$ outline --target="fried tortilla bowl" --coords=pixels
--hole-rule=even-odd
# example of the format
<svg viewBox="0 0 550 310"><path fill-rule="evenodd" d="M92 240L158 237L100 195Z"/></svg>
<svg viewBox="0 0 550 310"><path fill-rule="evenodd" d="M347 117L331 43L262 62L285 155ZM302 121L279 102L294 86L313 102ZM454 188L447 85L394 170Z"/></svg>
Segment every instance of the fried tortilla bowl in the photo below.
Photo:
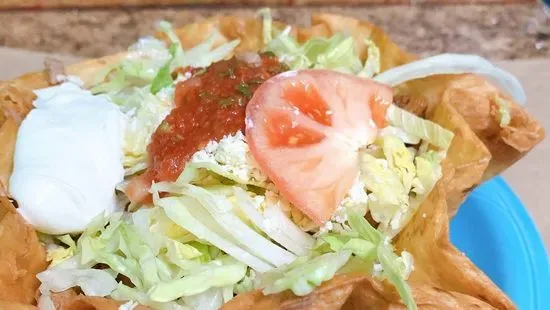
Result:
<svg viewBox="0 0 550 310"><path fill-rule="evenodd" d="M449 217L454 215L467 194L477 185L507 168L533 148L545 136L542 127L517 104L511 103L511 123L501 128L497 117L498 107L495 98L499 91L483 79L472 75L454 75L423 78L398 86L394 91L395 102L400 106L418 115L431 120L454 132L455 136L443 165L443 177L405 229L392 240L397 249L409 251L415 259L415 268L409 279L415 300L419 308L440 309L490 308L515 309L514 305L500 289L462 253L453 246L449 239ZM396 309L405 308L393 287L366 274L341 274L326 282L309 295L298 297L288 292L265 296L259 291L238 295L223 307L227 309ZM39 280L34 276L47 267L46 255L32 227L26 224L7 197L0 197L0 243L3 249L0 255L0 308L13 309L34 309ZM0 153L0 196L7 196L7 186L12 167L14 148L19 124L32 107L33 90L49 86L47 72L29 73L0 85ZM357 50L363 59L367 57L367 49L362 43L366 37L372 39L381 50L381 71L413 61L416 57L401 50L379 29L369 23L346 17L326 14L317 14L312 16L312 27L292 29L300 41L316 36L327 37L340 32L352 34ZM226 42L237 38L242 40L236 51L259 51L262 46L262 25L259 19L233 17L216 17L182 27L177 32L185 48L192 47L205 39L217 27ZM80 295L75 289L52 295L58 309L117 309L121 303L111 300ZM124 53L71 65L66 73L78 76L88 85L103 67L120 59Z"/></svg>

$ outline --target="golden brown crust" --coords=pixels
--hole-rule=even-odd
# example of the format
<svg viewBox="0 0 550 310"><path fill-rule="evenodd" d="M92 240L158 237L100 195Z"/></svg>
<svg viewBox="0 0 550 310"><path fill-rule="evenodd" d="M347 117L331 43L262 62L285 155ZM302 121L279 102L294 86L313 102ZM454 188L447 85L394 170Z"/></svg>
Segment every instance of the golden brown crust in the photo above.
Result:
<svg viewBox="0 0 550 310"><path fill-rule="evenodd" d="M512 104L512 121L507 127L499 128L496 116L494 97L498 91L482 79L471 75L437 76L410 82L395 88L395 99L398 104L417 114L430 119L453 131L455 135L448 155L443 164L444 176L406 228L394 241L397 249L410 251L415 258L416 268L410 279L415 299L420 308L431 309L513 309L515 305L479 270L450 243L448 233L448 216L454 214L467 193L483 180L501 171L519 159L543 138L544 133L540 125L519 106ZM393 287L365 275L348 274L335 277L307 296L297 297L289 292L265 296L259 292L241 294L223 307L227 309L361 309L369 308L386 309L400 309L404 307ZM24 247L10 242L0 235L0 241L13 246L13 254L31 249L32 255L25 256L26 265L10 265L0 276L0 290L5 287L10 296L0 291L0 300L22 302L31 305L38 282L33 275L45 267L45 255L34 233L23 221L6 199L0 197L6 215L3 219L11 229L5 234L15 240L24 237L27 242ZM33 90L48 86L47 74L41 72L28 74L0 85L0 145L7 146L0 153L0 194L5 193L13 159L13 150L19 123L32 106ZM415 60L415 56L404 52L379 29L369 23L346 17L327 14L315 14L312 18L312 27L293 29L299 41L303 41L312 36L330 36L337 32L349 33L354 37L357 49L363 59L368 55L362 40L370 38L379 46L382 56L381 65L384 70ZM185 26L177 31L184 46L188 48L202 41L218 28L222 36L217 44L240 38L239 51L258 50L262 45L261 24L258 20L225 16L218 16ZM53 295L60 309L116 309L119 304L111 300L87 297L69 291ZM73 65L67 68L67 73L79 76L89 87L99 70L123 57L122 53ZM0 252L0 264L14 264L14 259ZM26 284L14 286L14 280Z"/></svg>
<svg viewBox="0 0 550 310"><path fill-rule="evenodd" d="M514 309L515 307L506 295L479 269L461 252L456 249L449 239L449 223L447 219L447 207L445 201L445 191L441 184L432 191L428 198L419 209L412 220L396 238L395 243L397 249L407 251L413 255L415 262L415 270L409 279L409 283L416 284L429 285L447 291L456 292L472 296L484 301L498 309Z"/></svg>
<svg viewBox="0 0 550 310"><path fill-rule="evenodd" d="M0 301L27 304L33 304L35 300L35 292L39 285L39 282L35 275L46 268L47 264L45 251L38 241L36 233L32 226L26 223L6 197L0 197L0 244L2 247L0 251Z"/></svg>
<svg viewBox="0 0 550 310"><path fill-rule="evenodd" d="M324 283L311 294L301 297L296 296L289 292L284 292L277 294L265 296L259 291L240 295L236 297L222 307L223 310L264 310L273 309L296 310L316 310L320 309L331 310L339 309L350 310L377 309L406 309L405 305L401 302L398 294L393 289L366 275L356 274L344 274L336 276L330 281ZM419 309L495 309L492 306L474 297L456 292L442 290L428 285L412 284L412 293Z"/></svg>
<svg viewBox="0 0 550 310"><path fill-rule="evenodd" d="M521 158L543 139L545 135L542 126L534 119L519 105L512 103L510 111L511 117L511 122L502 128L499 126L498 113L498 105L495 99L497 95L503 96L498 90L488 82L479 77L471 75L464 75L452 80L442 97L442 101L450 103L464 118L475 133L484 143L492 154L492 159L488 168L485 172L483 179L488 179L498 174Z"/></svg>
<svg viewBox="0 0 550 310"><path fill-rule="evenodd" d="M19 303L4 301L0 301L0 309L5 310L39 310L37 306L32 305Z"/></svg>
<svg viewBox="0 0 550 310"><path fill-rule="evenodd" d="M446 201L449 213L454 213L458 207L473 188L478 185L482 178L484 172L488 166L491 159L491 154L487 148L483 143L475 134L461 115L456 110L453 106L446 102L441 102L425 116L435 122L454 133L453 141L442 164L444 174L441 181L445 187L446 197Z"/></svg>

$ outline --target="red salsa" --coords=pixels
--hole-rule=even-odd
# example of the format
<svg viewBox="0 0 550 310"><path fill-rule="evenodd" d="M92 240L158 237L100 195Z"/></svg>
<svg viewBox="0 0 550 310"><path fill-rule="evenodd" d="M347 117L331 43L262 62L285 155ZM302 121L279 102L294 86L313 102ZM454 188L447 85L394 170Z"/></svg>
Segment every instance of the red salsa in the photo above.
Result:
<svg viewBox="0 0 550 310"><path fill-rule="evenodd" d="M150 185L152 181L174 181L181 173L193 154L204 147L211 140L219 140L225 136L245 129L245 108L255 91L264 81L277 74L289 70L273 54L260 54L254 62L233 58L213 64L206 69L199 70L186 68L179 71L194 74L190 79L177 84L175 92L175 107L153 134L151 142L148 147L149 167L145 174L139 178L142 184ZM129 193L129 197L135 196Z"/></svg>

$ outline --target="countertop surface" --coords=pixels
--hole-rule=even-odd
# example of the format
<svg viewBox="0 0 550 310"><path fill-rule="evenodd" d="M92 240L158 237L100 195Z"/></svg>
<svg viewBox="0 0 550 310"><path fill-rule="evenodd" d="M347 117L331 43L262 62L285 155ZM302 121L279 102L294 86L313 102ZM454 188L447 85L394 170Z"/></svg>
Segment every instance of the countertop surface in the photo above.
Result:
<svg viewBox="0 0 550 310"><path fill-rule="evenodd" d="M290 23L304 25L308 24L311 12L323 11L348 15L372 21L391 35L394 40L408 51L423 55L445 52L473 53L494 59L505 59L550 57L550 19L545 16L541 5L533 4L521 5L450 5L446 6L434 5L343 7L298 7L273 9L274 17ZM253 15L257 8L201 7L194 6L185 8L173 8L66 10L36 11L8 11L0 12L0 46L23 48L31 50L76 55L84 57L96 57L122 50L131 44L140 35L150 34L159 20L165 19L180 25L214 14L228 14Z"/></svg>

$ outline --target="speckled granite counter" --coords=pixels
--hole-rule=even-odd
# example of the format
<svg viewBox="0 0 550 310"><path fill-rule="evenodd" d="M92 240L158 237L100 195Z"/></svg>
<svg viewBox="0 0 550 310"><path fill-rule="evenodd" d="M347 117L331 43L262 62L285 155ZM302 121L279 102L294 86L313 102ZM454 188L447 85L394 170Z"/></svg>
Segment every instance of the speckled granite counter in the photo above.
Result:
<svg viewBox="0 0 550 310"><path fill-rule="evenodd" d="M473 6L404 6L362 7L280 8L274 10L274 16L290 23L307 24L311 11L322 11L344 14L370 20L388 32L392 38L409 51L424 55L444 52L462 52L475 53L495 59L506 59L544 57L550 57L550 32L547 28L535 27L536 16L543 14L541 8L535 5ZM16 47L39 51L54 52L89 57L99 56L123 50L139 36L152 32L155 22L164 18L178 24L189 23L202 17L217 14L254 14L255 9L209 8L191 7L193 8L138 9L33 11L0 12L0 46Z"/></svg>

